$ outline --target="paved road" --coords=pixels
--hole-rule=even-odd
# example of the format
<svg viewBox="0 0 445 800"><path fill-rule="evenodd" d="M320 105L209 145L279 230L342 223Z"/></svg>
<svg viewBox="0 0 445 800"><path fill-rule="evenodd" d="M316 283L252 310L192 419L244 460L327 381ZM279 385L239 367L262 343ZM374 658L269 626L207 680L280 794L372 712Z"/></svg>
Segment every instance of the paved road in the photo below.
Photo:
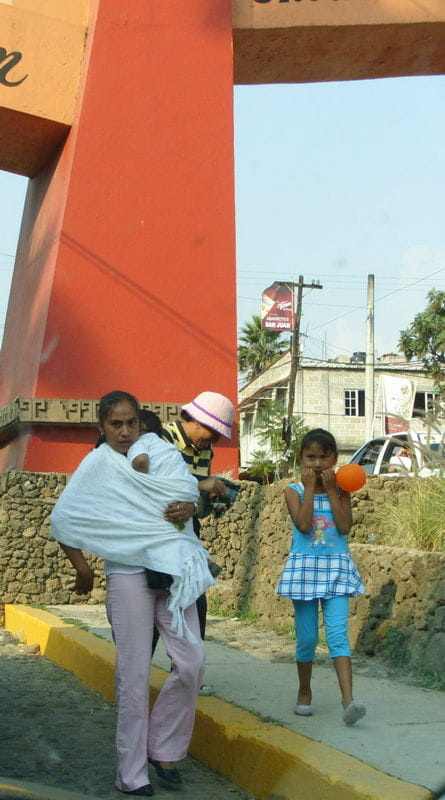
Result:
<svg viewBox="0 0 445 800"><path fill-rule="evenodd" d="M115 704L107 702L99 695L89 690L72 675L26 646L17 643L11 634L0 628L0 776L34 782L111 800L121 800L125 796L114 788L115 751L114 744L116 713ZM201 765L190 757L180 765L184 782L179 791L162 787L155 773L151 778L157 795L164 800L200 800L253 800L251 796Z"/></svg>

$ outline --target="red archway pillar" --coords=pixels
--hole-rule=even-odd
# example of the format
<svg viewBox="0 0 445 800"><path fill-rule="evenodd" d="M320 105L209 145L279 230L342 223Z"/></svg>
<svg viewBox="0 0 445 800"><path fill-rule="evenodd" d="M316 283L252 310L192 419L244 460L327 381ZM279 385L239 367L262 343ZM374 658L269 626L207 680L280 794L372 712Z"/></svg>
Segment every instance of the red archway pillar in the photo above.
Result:
<svg viewBox="0 0 445 800"><path fill-rule="evenodd" d="M231 0L149 0L93 0L90 18L87 66L80 90L75 122L60 153L30 182L6 324L1 367L5 377L1 406L18 397L96 398L115 387L135 393L141 400L185 402L204 389L220 391L236 402L236 352L232 37ZM32 429L2 451L5 463L29 470L71 470L87 450L92 431L71 428L65 444L63 429L52 426ZM237 466L235 443L219 449L218 469Z"/></svg>

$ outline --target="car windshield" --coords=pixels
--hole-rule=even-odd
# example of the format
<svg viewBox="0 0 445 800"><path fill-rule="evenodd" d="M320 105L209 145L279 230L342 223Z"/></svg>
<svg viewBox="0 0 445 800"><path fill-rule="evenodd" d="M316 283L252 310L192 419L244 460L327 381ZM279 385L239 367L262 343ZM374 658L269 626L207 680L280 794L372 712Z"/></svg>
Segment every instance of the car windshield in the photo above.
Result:
<svg viewBox="0 0 445 800"><path fill-rule="evenodd" d="M388 441L385 450L380 470L383 474L412 472L414 463L414 455L412 447L408 444L405 437L401 437L397 439Z"/></svg>
<svg viewBox="0 0 445 800"><path fill-rule="evenodd" d="M445 460L445 442L429 442L424 448L424 462L430 464L441 460Z"/></svg>
<svg viewBox="0 0 445 800"><path fill-rule="evenodd" d="M367 475L371 475L374 474L377 461L381 452L382 448L386 442L383 440L373 440L367 443L353 458L351 462L360 464L364 469Z"/></svg>

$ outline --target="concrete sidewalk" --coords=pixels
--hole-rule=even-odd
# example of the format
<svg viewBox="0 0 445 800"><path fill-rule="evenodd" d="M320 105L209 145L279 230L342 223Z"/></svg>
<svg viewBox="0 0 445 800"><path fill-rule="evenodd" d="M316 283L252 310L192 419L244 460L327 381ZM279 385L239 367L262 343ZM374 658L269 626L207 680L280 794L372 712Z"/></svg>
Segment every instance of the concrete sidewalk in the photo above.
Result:
<svg viewBox="0 0 445 800"><path fill-rule="evenodd" d="M232 760L240 756L243 770L259 769L265 761L266 777L297 752L300 772L302 763L312 771L308 783L314 787L310 795L296 794L291 778L278 786L271 775L272 790L257 791L256 797L314 800L334 797L415 800L426 800L444 782L445 694L392 681L360 676L355 677L355 696L366 701L368 715L354 727L347 727L341 720L341 712L335 675L331 667L317 666L313 678L314 715L308 719L293 715L296 682L295 665L291 663L274 663L264 658L258 658L226 645L208 641L206 645L206 682L214 684L217 698L236 707L226 730L224 720L229 712L214 698L199 698L195 740L208 741L208 759L204 762L239 784L239 776L226 774L221 766L227 763L229 749ZM104 606L75 605L47 607L57 617L79 620L96 636L112 641ZM160 646L153 661L156 666L168 670L170 661ZM218 727L218 746L211 746L209 728L212 716ZM256 725L250 715L243 715L240 708L259 716L263 724ZM323 778L323 788L317 788L317 774ZM252 792L252 783L248 781L242 786ZM281 753L277 761L277 748Z"/></svg>

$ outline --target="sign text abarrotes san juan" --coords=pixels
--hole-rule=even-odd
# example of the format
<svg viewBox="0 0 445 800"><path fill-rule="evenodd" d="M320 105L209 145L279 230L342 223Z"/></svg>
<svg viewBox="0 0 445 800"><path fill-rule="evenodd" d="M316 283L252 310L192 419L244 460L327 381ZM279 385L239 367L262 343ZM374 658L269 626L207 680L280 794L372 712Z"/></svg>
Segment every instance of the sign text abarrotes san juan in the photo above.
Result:
<svg viewBox="0 0 445 800"><path fill-rule="evenodd" d="M318 2L318 0L254 0L254 2L263 4L271 2L276 3L286 3L303 2L307 3L312 2ZM330 2L346 2L349 0L330 0Z"/></svg>
<svg viewBox="0 0 445 800"><path fill-rule="evenodd" d="M16 72L14 76L9 76L9 72L22 60L22 54L18 51L7 52L5 48L0 46L0 85L11 87L17 86L23 82L28 76L26 75L18 77ZM16 80L11 79L16 76Z"/></svg>

